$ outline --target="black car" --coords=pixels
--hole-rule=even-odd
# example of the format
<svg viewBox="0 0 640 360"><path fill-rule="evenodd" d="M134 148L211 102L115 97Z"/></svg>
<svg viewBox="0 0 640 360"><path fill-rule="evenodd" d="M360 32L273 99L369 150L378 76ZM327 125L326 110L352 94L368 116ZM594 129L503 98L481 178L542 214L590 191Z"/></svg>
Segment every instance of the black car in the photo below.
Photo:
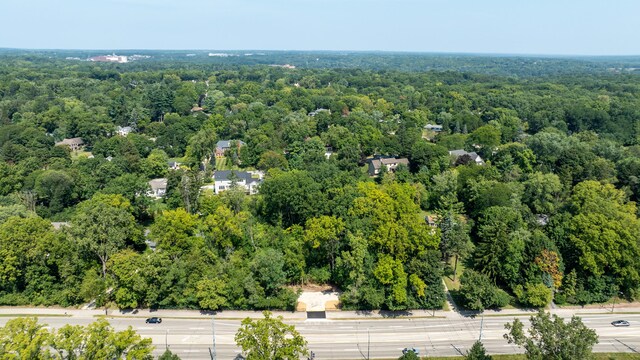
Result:
<svg viewBox="0 0 640 360"><path fill-rule="evenodd" d="M145 322L148 323L162 323L162 319L158 317L150 317L152 318L147 318Z"/></svg>
<svg viewBox="0 0 640 360"><path fill-rule="evenodd" d="M611 324L616 327L625 327L630 326L629 322L624 320L616 320L618 321L613 321Z"/></svg>

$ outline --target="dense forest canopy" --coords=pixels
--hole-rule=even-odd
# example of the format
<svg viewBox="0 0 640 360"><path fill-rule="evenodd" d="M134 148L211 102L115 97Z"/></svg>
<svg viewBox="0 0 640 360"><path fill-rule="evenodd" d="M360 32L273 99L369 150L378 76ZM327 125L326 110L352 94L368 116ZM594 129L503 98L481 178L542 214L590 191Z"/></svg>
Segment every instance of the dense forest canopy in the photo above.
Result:
<svg viewBox="0 0 640 360"><path fill-rule="evenodd" d="M341 304L348 309L442 308L445 296L442 277L460 262L465 265L459 299L472 310L509 304L544 306L549 302L582 304L605 301L620 294L632 299L640 295L640 225L636 203L640 197L640 78L633 70L638 58L571 59L407 54L270 53L216 58L201 52L130 52L152 56L121 65L64 59L100 55L95 52L1 50L0 67L0 304L76 304L96 300L99 305L111 302L122 308L149 307L220 309L293 309L297 296L293 286L310 283L331 284L342 290ZM246 194L239 175L248 170L264 175L257 194ZM213 194L213 176L229 171L230 189ZM405 160L370 175L382 155ZM215 148L222 139L228 144L222 153Z"/></svg>

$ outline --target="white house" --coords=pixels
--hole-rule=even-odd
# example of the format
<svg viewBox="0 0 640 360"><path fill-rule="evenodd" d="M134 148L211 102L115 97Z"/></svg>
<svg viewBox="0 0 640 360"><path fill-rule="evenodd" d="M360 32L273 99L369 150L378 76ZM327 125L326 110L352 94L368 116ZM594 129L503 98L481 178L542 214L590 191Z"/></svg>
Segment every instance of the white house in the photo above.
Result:
<svg viewBox="0 0 640 360"><path fill-rule="evenodd" d="M407 158L385 157L378 156L378 157L369 160L369 164L368 171L370 176L375 176L379 175L381 169L384 165L385 169L392 172L395 171L398 166L402 164L402 165L409 166L409 162Z"/></svg>
<svg viewBox="0 0 640 360"><path fill-rule="evenodd" d="M156 199L164 197L166 195L167 185L167 179L165 178L159 178L157 179L153 179L148 182L150 189L147 194L150 197L156 198Z"/></svg>
<svg viewBox="0 0 640 360"><path fill-rule="evenodd" d="M72 151L76 151L81 149L84 145L84 140L83 142L82 138L77 137L75 138L66 138L59 142L54 143L57 146L68 146Z"/></svg>
<svg viewBox="0 0 640 360"><path fill-rule="evenodd" d="M224 191L228 190L234 186L234 185L244 189L247 194L253 195L258 193L258 189L264 178L264 173L259 171L249 171L249 172L230 170L224 170L214 172L214 182L215 180L214 190L215 194L219 194Z"/></svg>
<svg viewBox="0 0 640 360"><path fill-rule="evenodd" d="M119 126L116 129L116 133L121 136L126 136L133 131L132 127L128 126L123 127Z"/></svg>
<svg viewBox="0 0 640 360"><path fill-rule="evenodd" d="M431 130L435 132L440 132L443 130L443 126L441 125L432 124L428 124L423 127L427 130Z"/></svg>

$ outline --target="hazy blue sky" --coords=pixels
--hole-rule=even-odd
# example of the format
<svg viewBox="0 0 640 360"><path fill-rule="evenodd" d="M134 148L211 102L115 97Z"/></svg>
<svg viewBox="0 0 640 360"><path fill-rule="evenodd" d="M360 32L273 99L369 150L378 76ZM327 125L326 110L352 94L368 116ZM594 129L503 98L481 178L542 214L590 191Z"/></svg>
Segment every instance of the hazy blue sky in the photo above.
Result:
<svg viewBox="0 0 640 360"><path fill-rule="evenodd" d="M640 0L311 0L0 0L0 47L99 49L227 49L302 50L377 50L400 51L501 53L552 54L640 54Z"/></svg>

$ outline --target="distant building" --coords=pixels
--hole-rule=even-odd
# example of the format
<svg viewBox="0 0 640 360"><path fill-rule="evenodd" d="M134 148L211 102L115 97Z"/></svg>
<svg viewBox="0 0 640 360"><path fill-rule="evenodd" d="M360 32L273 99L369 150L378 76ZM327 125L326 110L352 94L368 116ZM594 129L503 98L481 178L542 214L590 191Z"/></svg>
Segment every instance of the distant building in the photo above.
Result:
<svg viewBox="0 0 640 360"><path fill-rule="evenodd" d="M168 182L166 178L156 178L158 179L153 179L148 182L150 189L147 195L156 199L164 197L166 195L167 187L167 182Z"/></svg>
<svg viewBox="0 0 640 360"><path fill-rule="evenodd" d="M295 69L296 67L296 66L288 64L280 65L282 64L272 64L268 66L274 67L278 67L288 69Z"/></svg>
<svg viewBox="0 0 640 360"><path fill-rule="evenodd" d="M116 133L121 136L125 136L126 137L129 133L133 132L133 128L129 126L125 126L125 127L118 126L116 129Z"/></svg>
<svg viewBox="0 0 640 360"><path fill-rule="evenodd" d="M89 58L88 60L94 62L109 62L121 63L125 63L129 62L127 56L118 56L114 54L110 55L102 56L97 56Z"/></svg>
<svg viewBox="0 0 640 360"><path fill-rule="evenodd" d="M308 113L308 117L309 116L313 117L322 112L327 112L330 116L331 112L329 109L320 108Z"/></svg>
<svg viewBox="0 0 640 360"><path fill-rule="evenodd" d="M214 174L214 190L215 194L219 194L233 187L234 185L243 188L247 194L253 195L258 193L258 189L263 180L264 173L257 171L252 171L248 172L231 170L225 170L223 171L216 171Z"/></svg>
<svg viewBox="0 0 640 360"><path fill-rule="evenodd" d="M53 222L51 223L55 230L59 230L63 228L64 227L69 227L70 225L70 223L68 222Z"/></svg>
<svg viewBox="0 0 640 360"><path fill-rule="evenodd" d="M383 167L388 171L395 171L400 164L404 165L409 166L409 162L407 158L385 157L380 156L369 160L369 166L368 171L370 176L375 176L379 175L380 171Z"/></svg>
<svg viewBox="0 0 640 360"><path fill-rule="evenodd" d="M84 146L84 142L82 138L76 137L78 138L73 138L63 139L62 141L58 142L55 143L56 146L68 146L72 151L76 151L80 149Z"/></svg>
<svg viewBox="0 0 640 360"><path fill-rule="evenodd" d="M435 132L440 132L443 130L443 126L441 125L431 124L427 124L424 128L428 130L431 130Z"/></svg>
<svg viewBox="0 0 640 360"><path fill-rule="evenodd" d="M330 146L325 146L325 151L324 155L327 160L333 155L333 148Z"/></svg>
<svg viewBox="0 0 640 360"><path fill-rule="evenodd" d="M449 153L453 158L454 156L454 162L458 162L462 157L469 157L470 161L476 164L477 165L485 165L485 163L483 159L475 152L468 152L462 149L457 150L449 151Z"/></svg>
<svg viewBox="0 0 640 360"><path fill-rule="evenodd" d="M215 156L216 158L220 158L225 156L225 152L230 149L233 142L235 141L238 148L239 150L242 146L246 145L243 141L239 140L221 140L217 142L215 152Z"/></svg>

